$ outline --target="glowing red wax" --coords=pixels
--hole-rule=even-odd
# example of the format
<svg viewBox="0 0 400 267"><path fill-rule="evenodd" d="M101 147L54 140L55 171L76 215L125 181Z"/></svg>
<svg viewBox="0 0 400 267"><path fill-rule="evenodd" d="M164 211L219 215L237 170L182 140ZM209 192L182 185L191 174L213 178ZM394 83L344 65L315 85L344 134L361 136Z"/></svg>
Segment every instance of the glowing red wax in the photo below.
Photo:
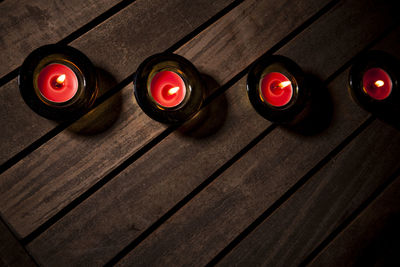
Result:
<svg viewBox="0 0 400 267"><path fill-rule="evenodd" d="M382 100L388 97L392 90L392 81L390 77L387 72L380 68L371 68L364 73L363 78L363 89L368 95L374 99L378 100Z"/></svg>
<svg viewBox="0 0 400 267"><path fill-rule="evenodd" d="M77 92L78 88L78 81L77 77L75 73L72 69L65 65L56 63L48 65L41 70L38 76L37 84L40 92L44 98L53 102L61 103L72 99ZM64 78L62 82L60 81Z"/></svg>
<svg viewBox="0 0 400 267"><path fill-rule="evenodd" d="M150 91L153 98L159 105L169 108L178 106L184 100L186 93L186 87L184 81L177 73L170 71L160 71L152 78L150 86Z"/></svg>
<svg viewBox="0 0 400 267"><path fill-rule="evenodd" d="M263 78L261 82L261 93L264 100L269 104L273 106L280 107L285 105L290 102L293 95L293 89L292 85L290 81L286 76L281 73L277 72L273 72L266 74Z"/></svg>

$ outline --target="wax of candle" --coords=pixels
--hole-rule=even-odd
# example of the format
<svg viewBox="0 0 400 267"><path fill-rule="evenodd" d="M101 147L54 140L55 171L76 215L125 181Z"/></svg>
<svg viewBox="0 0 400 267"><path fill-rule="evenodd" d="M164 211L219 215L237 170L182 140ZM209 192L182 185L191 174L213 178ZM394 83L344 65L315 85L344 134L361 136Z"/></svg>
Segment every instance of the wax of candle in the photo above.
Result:
<svg viewBox="0 0 400 267"><path fill-rule="evenodd" d="M382 100L387 98L390 94L392 90L392 81L390 77L387 72L380 68L371 68L366 71L363 76L363 88L364 92L368 94L372 98L378 100Z"/></svg>
<svg viewBox="0 0 400 267"><path fill-rule="evenodd" d="M76 75L74 71L66 65L57 63L53 63L48 65L41 70L38 76L37 83L39 90L43 97L50 101L58 103L66 102L74 97L78 90L78 80Z"/></svg>
<svg viewBox="0 0 400 267"><path fill-rule="evenodd" d="M265 75L261 81L261 89L260 87L262 97L264 101L273 106L280 107L285 105L289 103L293 95L293 89L292 85L290 81L286 76L281 73L277 72L272 72Z"/></svg>
<svg viewBox="0 0 400 267"><path fill-rule="evenodd" d="M174 72L170 71L160 71L153 77L151 81L150 88L151 95L156 102L160 105L167 108L175 107L182 103L185 97L186 93L186 88L184 80L180 76L180 75Z"/></svg>

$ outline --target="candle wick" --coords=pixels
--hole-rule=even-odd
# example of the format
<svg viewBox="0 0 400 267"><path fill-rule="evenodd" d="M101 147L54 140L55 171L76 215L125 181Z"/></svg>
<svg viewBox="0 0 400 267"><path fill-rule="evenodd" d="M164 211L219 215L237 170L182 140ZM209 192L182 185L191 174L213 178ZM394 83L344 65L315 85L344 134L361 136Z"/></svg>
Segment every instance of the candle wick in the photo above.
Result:
<svg viewBox="0 0 400 267"><path fill-rule="evenodd" d="M67 75L63 74L59 76L58 76L54 83L53 82L53 86L56 88L60 88L63 87L66 76Z"/></svg>

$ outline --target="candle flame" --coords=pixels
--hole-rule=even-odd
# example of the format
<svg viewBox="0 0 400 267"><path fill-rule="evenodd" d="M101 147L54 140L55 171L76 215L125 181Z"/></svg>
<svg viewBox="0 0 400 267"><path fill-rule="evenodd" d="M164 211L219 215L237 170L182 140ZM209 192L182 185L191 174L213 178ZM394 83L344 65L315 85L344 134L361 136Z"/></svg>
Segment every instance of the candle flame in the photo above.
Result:
<svg viewBox="0 0 400 267"><path fill-rule="evenodd" d="M169 95L173 95L173 94L177 93L180 88L178 87L174 87L170 89L169 88L168 93Z"/></svg>
<svg viewBox="0 0 400 267"><path fill-rule="evenodd" d="M278 86L281 88L283 88L290 85L292 83L289 81L283 81L285 82L281 82Z"/></svg>
<svg viewBox="0 0 400 267"><path fill-rule="evenodd" d="M63 74L59 76L56 80L56 81L58 84L62 84L65 80L66 76L67 75Z"/></svg>
<svg viewBox="0 0 400 267"><path fill-rule="evenodd" d="M385 83L381 80L377 80L375 83L376 86L378 87L382 87L384 84Z"/></svg>

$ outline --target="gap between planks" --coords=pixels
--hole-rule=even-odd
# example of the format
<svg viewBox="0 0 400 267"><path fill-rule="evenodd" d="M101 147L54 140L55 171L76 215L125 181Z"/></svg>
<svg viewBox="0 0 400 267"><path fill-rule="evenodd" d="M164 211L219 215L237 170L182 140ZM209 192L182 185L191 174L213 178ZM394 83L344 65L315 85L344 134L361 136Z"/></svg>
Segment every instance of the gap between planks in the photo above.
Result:
<svg viewBox="0 0 400 267"><path fill-rule="evenodd" d="M366 120L362 126L356 130L355 131L350 137L350 140L345 141L345 143L340 146L339 144L339 147L335 153L339 153L342 148L344 148L341 146L344 146L350 141L354 138L360 133L364 130L364 128L368 126L374 119L371 117L367 119ZM388 31L384 31L384 34L382 34L375 40L368 45L367 46L364 50L371 47L373 45L382 38L387 35ZM328 156L327 158L328 162L330 159ZM347 66L350 64L348 63L344 65ZM391 30L394 27L390 27ZM345 67L341 67L342 70ZM116 262L112 262L110 263L114 263ZM351 62L350 60L349 62Z"/></svg>
<svg viewBox="0 0 400 267"><path fill-rule="evenodd" d="M101 188L136 160L159 143L165 138L179 127L179 125L175 126L171 126L165 130L123 162L106 176L78 197L50 219L41 225L29 235L22 239L23 244L27 245L38 236L49 228L85 200ZM333 0L295 29L278 42L266 52L262 55L272 54L281 48L288 42L294 38L315 21L335 6L338 2L337 0ZM227 90L234 84L245 76L249 68L256 60L222 86L209 97L207 99L203 108L209 104L213 100ZM196 35L213 23L226 14L232 9L236 7L238 3L235 2L223 10L199 27L202 30L195 29ZM252 143L265 136L277 126L273 125L272 127L265 130L264 133L251 142L248 146L244 147L242 153L249 150ZM190 34L172 46L176 48L177 44L183 45L182 40L188 40L188 36L193 36L193 33ZM102 103L110 96L116 93L116 91L112 90L106 97L102 98ZM124 80L127 84L131 82L131 77L132 75ZM122 89L124 86L118 85L118 90ZM222 168L215 173L219 173L224 168ZM209 179L210 183L213 179ZM191 196L190 199L195 196Z"/></svg>
<svg viewBox="0 0 400 267"><path fill-rule="evenodd" d="M66 45L86 33L111 17L128 6L137 0L122 0L122 1L113 6L109 9L101 14L82 26L65 37L56 43L59 44ZM18 76L20 66L1 77L0 80L0 87L9 82Z"/></svg>
<svg viewBox="0 0 400 267"><path fill-rule="evenodd" d="M70 126L75 122L116 94L133 81L134 73L131 74L105 93L96 99L96 100L92 107L86 113L75 119L59 123L59 124L42 136L10 158L0 166L0 175L6 171L47 142ZM214 23L220 18L224 16L245 0L237 0L232 2L194 30L165 50L166 53L170 53L176 50L192 39L198 34ZM82 30L81 34L77 36L78 33L73 33L58 43L66 44L70 42L89 31L90 27ZM99 19L99 24L113 15L111 15L104 19ZM119 7L118 11L114 10L115 14L124 8ZM18 73L18 70L13 70L16 71L15 78ZM0 78L0 87L3 85ZM130 1L122 1L126 3ZM80 33L80 30L75 31ZM129 0L132 2L136 0Z"/></svg>
<svg viewBox="0 0 400 267"><path fill-rule="evenodd" d="M330 160L343 150L346 146L360 134L376 119L373 115L364 121L364 122L318 163L306 174L267 209L251 224L247 227L231 242L208 263L209 267L215 265L219 262L243 240L257 228L261 224L299 189L315 174L327 164L328 164ZM324 81L325 86L330 83L353 64L354 60L364 53L372 48L381 41L395 29L397 25L393 25L387 29L361 51L337 70Z"/></svg>
<svg viewBox="0 0 400 267"><path fill-rule="evenodd" d="M327 247L325 247L307 266L341 266L345 265L360 266L368 265L381 266L390 266L388 265L398 266L400 262L398 257L399 249L398 241L399 237L399 232L398 228L400 211L397 205L400 199L398 194L400 187L400 176L398 176L363 210L336 236L332 240ZM373 233L370 229L374 229Z"/></svg>
<svg viewBox="0 0 400 267"><path fill-rule="evenodd" d="M362 212L370 207L377 198L382 195L382 193L394 183L400 174L400 169L397 169L389 178L389 179L382 184L356 209L336 228L308 255L300 265L301 266L306 266L308 265L321 254L324 249L329 246L333 240L343 232L344 232L349 225L359 217Z"/></svg>

